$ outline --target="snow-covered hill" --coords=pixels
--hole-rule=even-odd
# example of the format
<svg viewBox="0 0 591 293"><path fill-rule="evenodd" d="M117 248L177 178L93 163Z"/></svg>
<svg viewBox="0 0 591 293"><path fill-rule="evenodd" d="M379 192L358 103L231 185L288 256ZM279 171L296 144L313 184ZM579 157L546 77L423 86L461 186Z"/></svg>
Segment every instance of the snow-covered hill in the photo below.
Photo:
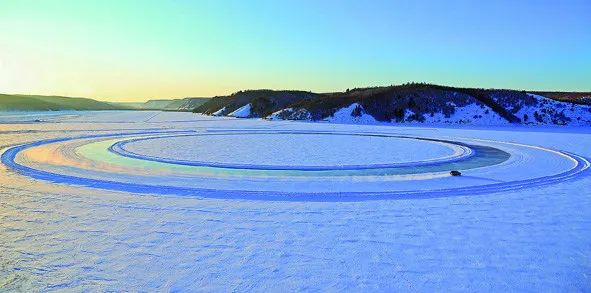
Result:
<svg viewBox="0 0 591 293"><path fill-rule="evenodd" d="M577 125L582 126L587 125L591 126L591 107L553 100L539 95L529 94L534 102L528 105L521 103L507 109L521 119L522 124L535 125ZM417 113L407 109L404 114L404 118L397 122L403 123L446 124L496 125L502 125L510 123L486 105L476 103L463 106L455 106L454 114L446 115L440 112L423 115L424 121L415 120ZM322 120L329 122L348 124L379 124L384 123L378 121L358 103L354 103L349 106L341 108L332 115ZM269 117L274 120L312 120L309 113L302 109L295 111L290 108L278 112Z"/></svg>
<svg viewBox="0 0 591 293"><path fill-rule="evenodd" d="M447 116L439 112L424 116L424 121L419 121L415 119L417 114L411 110L406 110L403 117L398 123L450 124L494 125L502 125L508 122L489 108L482 105L471 104L463 107L456 107L456 112ZM383 124L389 122L381 122L377 120L370 114L358 103L354 103L349 106L340 109L331 116L327 117L323 121L335 123L348 124ZM289 108L274 113L266 118L272 120L312 120L310 113L302 109L296 110Z"/></svg>
<svg viewBox="0 0 591 293"><path fill-rule="evenodd" d="M568 125L591 126L591 106L581 103L580 93L552 93L552 97L560 96L561 100L557 100L535 93L528 93L523 91L507 90L457 88L424 84L409 84L400 86L355 89L340 93L316 94L306 92L284 91L252 91L240 92L231 96L215 98L198 108L204 113L219 116L230 116L244 118L258 118L263 117L270 120L302 120L352 124L389 124L393 123L438 124L501 125L507 124L556 125ZM573 95L573 99L569 99L569 95Z"/></svg>
<svg viewBox="0 0 591 293"><path fill-rule="evenodd" d="M209 98L187 97L188 98L176 99L157 99L149 100L143 103L133 103L132 107L136 109L147 110L156 110L179 111L190 111L209 101Z"/></svg>
<svg viewBox="0 0 591 293"><path fill-rule="evenodd" d="M510 111L520 118L524 124L538 124L579 125L591 125L591 106L579 105L573 103L557 101L535 94L527 94L530 98L527 102L523 101L517 103L513 103L514 106L510 107Z"/></svg>

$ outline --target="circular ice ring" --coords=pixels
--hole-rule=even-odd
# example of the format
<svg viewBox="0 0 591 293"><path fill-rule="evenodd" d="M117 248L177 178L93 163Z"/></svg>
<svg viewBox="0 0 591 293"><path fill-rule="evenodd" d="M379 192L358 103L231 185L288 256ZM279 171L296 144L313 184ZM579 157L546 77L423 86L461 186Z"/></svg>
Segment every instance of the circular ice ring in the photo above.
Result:
<svg viewBox="0 0 591 293"><path fill-rule="evenodd" d="M258 132L207 133L198 133L135 138L119 141L109 147L109 151L118 155L130 158L157 162L189 166L209 167L233 169L272 170L326 171L337 170L354 170L373 169L394 168L435 165L436 164L456 162L470 158L474 155L474 150L467 146L456 142L426 138L398 135L355 133L325 132L288 132L284 131L272 132ZM241 135L243 134L289 134L300 135L304 134L325 135L338 135L376 137L386 137L419 140L442 144L453 148L459 150L458 154L451 156L411 162L398 162L375 164L353 165L314 166L304 165L300 166L296 165L275 165L226 163L205 161L185 160L145 155L131 151L126 149L126 145L132 143L142 141L174 137L189 137L213 135Z"/></svg>
<svg viewBox="0 0 591 293"><path fill-rule="evenodd" d="M21 152L30 148L47 144L79 139L115 137L135 135L158 134L164 134L164 132L138 132L134 133L92 135L42 140L11 147L5 150L0 156L2 163L20 174L36 179L52 182L97 188L108 190L138 193L178 196L190 196L229 199L273 200L282 201L352 201L402 199L418 199L453 196L466 196L500 192L512 191L535 187L544 186L577 178L587 172L591 165L587 159L581 156L571 153L539 147L534 147L558 154L574 162L574 166L568 170L557 174L528 179L456 188L446 188L433 190L356 192L278 192L243 190L227 190L170 186L158 186L141 183L133 183L66 175L32 168L15 161L16 156ZM521 145L527 147L535 146Z"/></svg>

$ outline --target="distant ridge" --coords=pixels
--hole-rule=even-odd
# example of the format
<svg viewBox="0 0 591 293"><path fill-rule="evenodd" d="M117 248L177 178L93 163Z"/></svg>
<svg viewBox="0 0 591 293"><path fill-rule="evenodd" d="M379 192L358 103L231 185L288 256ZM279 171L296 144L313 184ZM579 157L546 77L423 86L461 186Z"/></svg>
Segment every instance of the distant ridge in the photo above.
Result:
<svg viewBox="0 0 591 293"><path fill-rule="evenodd" d="M216 115L227 115L248 104L251 104L249 117L264 117L295 103L305 100L313 100L321 95L310 92L291 90L254 90L240 91L229 96L220 96L214 97L193 110L196 112L208 114L212 114L222 110Z"/></svg>
<svg viewBox="0 0 591 293"><path fill-rule="evenodd" d="M120 110L131 109L131 108L121 105L98 101L86 98L81 98L57 96L25 95L14 95L0 94L0 111L46 111L69 110Z"/></svg>
<svg viewBox="0 0 591 293"><path fill-rule="evenodd" d="M191 111L205 102L209 101L209 98L195 97L190 97L179 99L156 99L138 103L114 102L103 102L87 98L56 96L30 95L0 94L0 111L46 111L69 110L156 110L179 111Z"/></svg>
<svg viewBox="0 0 591 293"><path fill-rule="evenodd" d="M176 99L152 99L147 101L143 103L121 103L138 110L154 110L177 111L187 111L189 112L210 100L210 98L200 97L186 97L188 98Z"/></svg>

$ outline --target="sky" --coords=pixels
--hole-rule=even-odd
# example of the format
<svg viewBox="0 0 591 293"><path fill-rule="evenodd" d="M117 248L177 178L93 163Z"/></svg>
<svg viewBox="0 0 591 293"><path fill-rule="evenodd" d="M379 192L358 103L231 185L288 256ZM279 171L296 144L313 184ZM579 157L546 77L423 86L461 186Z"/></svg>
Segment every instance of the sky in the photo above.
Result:
<svg viewBox="0 0 591 293"><path fill-rule="evenodd" d="M404 1L289 0L217 0L205 1L95 0L0 0L0 93L9 93L80 96L109 101L141 101L153 98L169 98L225 95L243 89L295 89L319 92L341 91L348 88L400 84L413 81L455 86L541 90L591 91L591 0Z"/></svg>

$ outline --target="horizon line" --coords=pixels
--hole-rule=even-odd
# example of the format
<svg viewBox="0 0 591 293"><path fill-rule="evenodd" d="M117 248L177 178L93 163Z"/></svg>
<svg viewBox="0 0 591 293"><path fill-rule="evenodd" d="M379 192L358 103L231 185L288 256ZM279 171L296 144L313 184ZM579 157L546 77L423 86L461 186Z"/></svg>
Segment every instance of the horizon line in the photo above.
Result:
<svg viewBox="0 0 591 293"><path fill-rule="evenodd" d="M521 91L537 93L591 93L591 89L587 90L559 90L555 89L551 90L538 90L526 89L486 87L466 86L445 85L441 84L425 82L405 82L407 83L385 85L363 86L350 87L343 90L327 91L318 91L301 89L273 88L252 88L236 90L228 94L206 95L191 95L171 97L149 97L131 101L124 99L113 101L107 100L112 98L105 97L97 97L61 94L48 94L26 93L8 93L6 92L0 93L0 95L25 96L39 96L52 97L79 98L90 99L102 102L111 103L140 103L155 100L172 100L190 98L211 98L225 96L230 96L239 92L263 90L280 91L295 91L308 92L320 94L344 93L348 91L355 90L377 88L396 87L415 84L416 85L426 85L465 89L503 90L517 91Z"/></svg>

